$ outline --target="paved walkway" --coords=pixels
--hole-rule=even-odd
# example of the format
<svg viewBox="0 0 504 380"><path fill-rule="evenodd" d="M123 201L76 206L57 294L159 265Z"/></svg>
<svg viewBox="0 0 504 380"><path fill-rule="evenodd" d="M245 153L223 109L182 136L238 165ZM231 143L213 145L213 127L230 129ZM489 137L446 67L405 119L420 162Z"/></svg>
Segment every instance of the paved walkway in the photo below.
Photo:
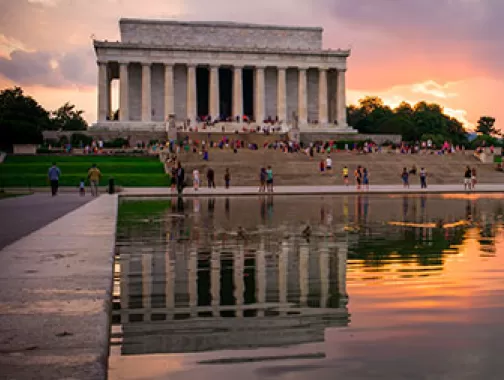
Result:
<svg viewBox="0 0 504 380"><path fill-rule="evenodd" d="M107 374L109 323L111 300L117 207L117 196L104 195L42 228L0 251L0 378L21 380L28 379L105 379Z"/></svg>
<svg viewBox="0 0 504 380"><path fill-rule="evenodd" d="M371 186L369 191L357 191L354 186L279 186L274 188L274 195L302 195L325 194L406 194L429 193L433 194L446 193L466 193L462 184L454 184L452 185L432 185L425 189L420 189L419 186L413 186L408 189L404 189L402 185L379 185ZM183 191L185 196L239 196L258 195L258 187L232 187L227 189L221 187L215 189L201 188L196 191L192 188L187 188ZM165 196L175 194L168 188L124 188L121 193L121 196ZM476 187L476 193L504 193L504 184L481 184Z"/></svg>
<svg viewBox="0 0 504 380"><path fill-rule="evenodd" d="M91 200L91 196L81 197L75 194L60 194L56 197L53 197L49 194L35 194L26 196L10 198L0 200L0 249L30 233L40 228Z"/></svg>

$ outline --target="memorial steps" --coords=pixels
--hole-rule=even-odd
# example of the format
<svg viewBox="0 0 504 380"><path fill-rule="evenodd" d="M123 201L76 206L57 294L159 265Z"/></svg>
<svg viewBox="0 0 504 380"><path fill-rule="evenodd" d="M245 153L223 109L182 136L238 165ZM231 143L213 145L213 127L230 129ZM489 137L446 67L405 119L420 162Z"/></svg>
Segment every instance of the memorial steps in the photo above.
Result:
<svg viewBox="0 0 504 380"><path fill-rule="evenodd" d="M319 168L320 160L325 159L327 154L315 154L313 160L301 153L287 154L276 150L268 150L260 148L259 151L239 150L236 154L231 150L210 149L208 162L203 161L201 155L196 153L180 153L179 158L186 170L187 179L190 181L194 167L199 169L205 185L205 178L206 168L211 167L215 172L217 186L222 186L225 168L229 168L231 173L231 185L242 186L253 186L258 185L259 168L264 166L271 165L274 172L276 185L328 185L341 184L341 170L346 165L349 169L351 182L353 182L353 172L359 164L367 168L370 174L370 184L401 184L400 175L405 166L410 170L414 164L418 171L423 167L428 171L428 184L451 184L462 183L464 171L467 165L477 170L477 179L479 183L504 183L504 173L496 171L494 164L484 164L480 162L468 152L445 156L431 155L403 155L388 153L366 154L358 154L337 152L331 155L333 162L333 171L320 173ZM411 185L419 185L418 175L410 178Z"/></svg>

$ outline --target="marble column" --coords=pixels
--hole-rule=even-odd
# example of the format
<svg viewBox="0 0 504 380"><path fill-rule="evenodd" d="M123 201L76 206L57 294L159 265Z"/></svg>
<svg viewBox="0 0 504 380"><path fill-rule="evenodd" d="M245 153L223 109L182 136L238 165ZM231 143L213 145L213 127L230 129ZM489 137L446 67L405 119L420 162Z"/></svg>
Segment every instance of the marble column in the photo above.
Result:
<svg viewBox="0 0 504 380"><path fill-rule="evenodd" d="M142 121L147 122L151 121L152 108L151 101L151 67L150 63L142 63Z"/></svg>
<svg viewBox="0 0 504 380"><path fill-rule="evenodd" d="M234 67L233 88L233 113L232 117L234 122L236 120L236 116L240 116L240 121L243 115L243 94L242 71L242 67L236 66Z"/></svg>
<svg viewBox="0 0 504 380"><path fill-rule="evenodd" d="M196 66L192 65L188 65L187 68L187 119L189 119L192 125L196 122L197 110L197 106L196 71Z"/></svg>
<svg viewBox="0 0 504 380"><path fill-rule="evenodd" d="M307 100L308 96L307 89L307 70L304 68L299 68L298 92L298 120L300 124L307 124Z"/></svg>
<svg viewBox="0 0 504 380"><path fill-rule="evenodd" d="M129 81L128 62L120 62L120 69L119 78L120 82L119 111L119 121L129 121Z"/></svg>
<svg viewBox="0 0 504 380"><path fill-rule="evenodd" d="M277 95L277 114L279 121L287 122L287 118L286 91L286 67L279 67L278 69L277 86L278 84Z"/></svg>
<svg viewBox="0 0 504 380"><path fill-rule="evenodd" d="M346 69L344 70L338 70L337 81L337 118L338 126L347 126L346 113L346 90L345 77Z"/></svg>
<svg viewBox="0 0 504 380"><path fill-rule="evenodd" d="M220 116L220 103L219 80L219 66L210 66L210 73L209 96L209 112L213 121Z"/></svg>
<svg viewBox="0 0 504 380"><path fill-rule="evenodd" d="M328 95L327 74L327 70L324 68L320 68L319 71L319 124L323 125L328 123Z"/></svg>
<svg viewBox="0 0 504 380"><path fill-rule="evenodd" d="M255 72L255 83L254 102L254 106L255 116L254 116L256 123L262 123L265 118L265 67L256 67Z"/></svg>
<svg viewBox="0 0 504 380"><path fill-rule="evenodd" d="M174 80L173 65L169 64L165 64L165 72L164 79L165 77L164 88L164 118L166 122L170 115L174 114Z"/></svg>
<svg viewBox="0 0 504 380"><path fill-rule="evenodd" d="M108 68L106 62L98 62L98 121L106 121L108 113L108 90L107 92L108 84Z"/></svg>

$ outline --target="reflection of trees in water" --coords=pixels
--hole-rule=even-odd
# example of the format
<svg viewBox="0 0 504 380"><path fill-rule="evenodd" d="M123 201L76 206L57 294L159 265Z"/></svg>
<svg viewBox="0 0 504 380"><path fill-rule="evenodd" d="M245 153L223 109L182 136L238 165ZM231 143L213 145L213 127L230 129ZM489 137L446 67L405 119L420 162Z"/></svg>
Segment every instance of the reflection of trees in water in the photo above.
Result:
<svg viewBox="0 0 504 380"><path fill-rule="evenodd" d="M359 236L356 241L351 243L349 249L349 258L354 259L362 260L364 267L383 267L395 263L399 263L404 264L414 262L421 266L439 267L438 270L442 269L444 259L447 254L454 254L451 250L447 253L448 249L462 244L467 228L455 228L450 230L439 228L407 228L387 227L377 236L370 237L366 236Z"/></svg>

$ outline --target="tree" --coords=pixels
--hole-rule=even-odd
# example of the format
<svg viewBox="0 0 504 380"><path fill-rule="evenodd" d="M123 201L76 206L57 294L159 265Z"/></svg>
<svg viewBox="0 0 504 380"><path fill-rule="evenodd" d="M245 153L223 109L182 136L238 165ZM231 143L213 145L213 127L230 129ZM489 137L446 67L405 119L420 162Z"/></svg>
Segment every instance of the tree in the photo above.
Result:
<svg viewBox="0 0 504 380"><path fill-rule="evenodd" d="M50 123L48 112L32 98L24 95L23 90L19 87L4 89L0 93L0 148L10 150L13 144L37 144L43 141L42 130L47 129Z"/></svg>
<svg viewBox="0 0 504 380"><path fill-rule="evenodd" d="M478 125L476 131L476 132L480 133L484 135L492 135L497 134L497 130L494 127L495 122L495 118L488 116L483 116L481 117L480 117L477 123Z"/></svg>
<svg viewBox="0 0 504 380"><path fill-rule="evenodd" d="M52 129L58 130L73 131L77 131L86 130L88 126L82 115L84 111L75 109L75 105L74 105L67 102L55 111L51 111L52 119Z"/></svg>

